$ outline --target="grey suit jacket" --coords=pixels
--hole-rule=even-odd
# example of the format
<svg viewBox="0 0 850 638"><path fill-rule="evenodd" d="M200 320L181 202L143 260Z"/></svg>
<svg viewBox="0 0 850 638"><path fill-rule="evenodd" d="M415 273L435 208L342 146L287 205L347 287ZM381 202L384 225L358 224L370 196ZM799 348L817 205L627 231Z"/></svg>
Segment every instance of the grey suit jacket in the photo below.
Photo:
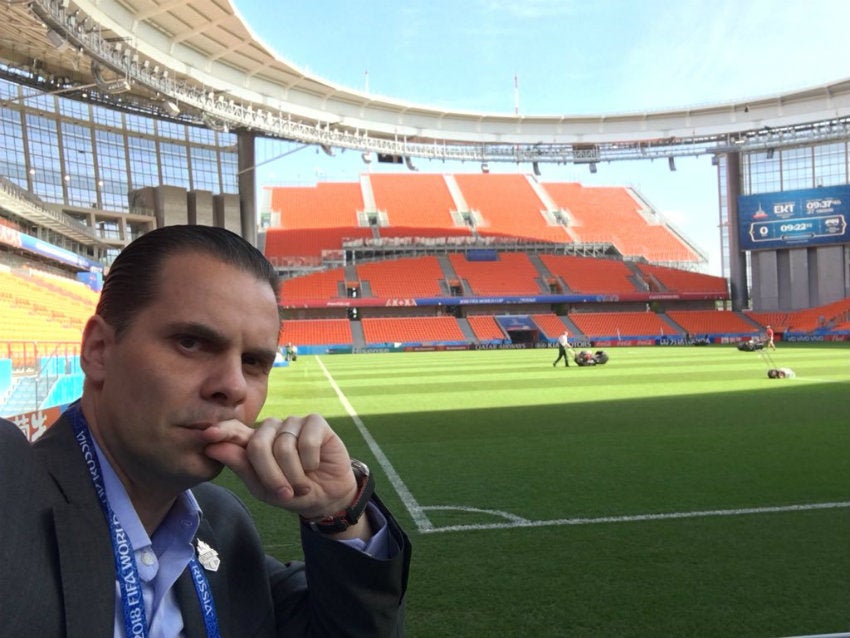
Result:
<svg viewBox="0 0 850 638"><path fill-rule="evenodd" d="M0 638L105 638L113 636L115 605L115 567L108 527L68 421L62 417L35 445L30 445L14 425L0 418ZM403 632L403 605L411 550L405 535L377 498L376 501L389 520L393 558L381 561L302 528L304 562L281 563L265 555L258 534L244 504L232 493L210 483L192 489L204 513L197 537L217 550L222 562L218 572L207 572L223 637L401 636ZM206 635L199 603L188 570L179 579L176 588L188 638L202 638Z"/></svg>

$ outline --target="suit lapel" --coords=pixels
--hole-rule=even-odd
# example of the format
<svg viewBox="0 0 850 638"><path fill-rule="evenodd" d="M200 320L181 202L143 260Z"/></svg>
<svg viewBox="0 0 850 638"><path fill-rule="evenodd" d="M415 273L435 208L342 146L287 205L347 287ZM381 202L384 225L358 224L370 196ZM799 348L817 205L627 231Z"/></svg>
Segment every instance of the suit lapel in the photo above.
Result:
<svg viewBox="0 0 850 638"><path fill-rule="evenodd" d="M35 446L36 452L43 459L45 466L64 497L64 501L58 499L53 508L53 518L63 595L68 638L87 638L94 635L112 635L114 628L115 598L115 568L107 525L82 459L82 455L69 452L77 449L70 424L66 418L61 418Z"/></svg>

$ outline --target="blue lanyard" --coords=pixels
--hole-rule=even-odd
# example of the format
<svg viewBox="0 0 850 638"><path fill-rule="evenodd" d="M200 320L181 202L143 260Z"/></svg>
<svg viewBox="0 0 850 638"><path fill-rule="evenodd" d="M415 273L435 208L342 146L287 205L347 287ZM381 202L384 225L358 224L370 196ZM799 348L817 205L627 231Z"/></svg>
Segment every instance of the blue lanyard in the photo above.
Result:
<svg viewBox="0 0 850 638"><path fill-rule="evenodd" d="M91 479L109 526L114 556L116 571L121 597L126 638L148 638L148 628L141 583L132 545L117 516L113 511L108 501L102 473L91 435L78 403L67 410L74 430L75 438L80 448ZM197 595L200 603L208 638L220 638L217 615L210 587L204 571L194 557L188 563Z"/></svg>

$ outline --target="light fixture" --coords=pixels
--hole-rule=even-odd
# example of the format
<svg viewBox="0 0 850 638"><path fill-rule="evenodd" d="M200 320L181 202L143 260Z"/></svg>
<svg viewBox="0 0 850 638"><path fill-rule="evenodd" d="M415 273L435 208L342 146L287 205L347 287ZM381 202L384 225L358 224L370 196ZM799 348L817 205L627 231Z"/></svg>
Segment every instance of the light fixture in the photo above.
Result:
<svg viewBox="0 0 850 638"><path fill-rule="evenodd" d="M541 174L538 162L534 161L533 163L532 161L532 167L534 175L539 177Z"/></svg>
<svg viewBox="0 0 850 638"><path fill-rule="evenodd" d="M676 171L676 169L675 160L673 156L669 156L671 157L668 157L668 162L669 170L672 171Z"/></svg>
<svg viewBox="0 0 850 638"><path fill-rule="evenodd" d="M404 159L406 167L411 171L418 171L418 168L415 167L412 162L410 157L406 156Z"/></svg>
<svg viewBox="0 0 850 638"><path fill-rule="evenodd" d="M363 152L361 156L364 163L369 164L372 162L371 152L367 151L368 152Z"/></svg>
<svg viewBox="0 0 850 638"><path fill-rule="evenodd" d="M176 117L181 113L180 109L176 102L170 100L164 101L164 108L171 116Z"/></svg>
<svg viewBox="0 0 850 638"><path fill-rule="evenodd" d="M490 172L489 166L487 162L483 162L481 165L481 171L486 174Z"/></svg>
<svg viewBox="0 0 850 638"><path fill-rule="evenodd" d="M591 174L596 174L597 172L597 166L596 162L593 162L589 163L589 170Z"/></svg>
<svg viewBox="0 0 850 638"><path fill-rule="evenodd" d="M63 36L58 33L52 29L48 29L46 36L48 40L56 49L60 49L64 47L67 43Z"/></svg>
<svg viewBox="0 0 850 638"><path fill-rule="evenodd" d="M767 149L766 154L766 158L769 160L774 158L775 152L775 148L771 147Z"/></svg>

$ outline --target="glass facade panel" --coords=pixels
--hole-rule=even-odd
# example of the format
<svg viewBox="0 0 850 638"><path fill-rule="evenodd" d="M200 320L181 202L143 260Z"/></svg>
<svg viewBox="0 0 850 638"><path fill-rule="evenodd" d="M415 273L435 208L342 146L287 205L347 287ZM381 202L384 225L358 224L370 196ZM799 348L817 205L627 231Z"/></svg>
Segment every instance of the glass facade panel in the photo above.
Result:
<svg viewBox="0 0 850 638"><path fill-rule="evenodd" d="M814 148L814 180L816 186L842 185L848 183L848 143L834 143L820 146Z"/></svg>
<svg viewBox="0 0 850 638"><path fill-rule="evenodd" d="M39 94L34 89L0 79L0 98L13 101L0 109L0 174L24 188L28 188L46 202L119 211L128 211L128 194L131 190L164 184L192 190L203 190L215 193L237 193L235 135L218 133L209 129L120 111L55 95Z"/></svg>
<svg viewBox="0 0 850 638"><path fill-rule="evenodd" d="M188 167L187 146L164 142L160 144L160 159L163 183L190 189Z"/></svg>
<svg viewBox="0 0 850 638"><path fill-rule="evenodd" d="M812 148L809 147L805 148L797 148L785 149L781 151L781 188L773 190L791 190L809 188L813 186Z"/></svg>

